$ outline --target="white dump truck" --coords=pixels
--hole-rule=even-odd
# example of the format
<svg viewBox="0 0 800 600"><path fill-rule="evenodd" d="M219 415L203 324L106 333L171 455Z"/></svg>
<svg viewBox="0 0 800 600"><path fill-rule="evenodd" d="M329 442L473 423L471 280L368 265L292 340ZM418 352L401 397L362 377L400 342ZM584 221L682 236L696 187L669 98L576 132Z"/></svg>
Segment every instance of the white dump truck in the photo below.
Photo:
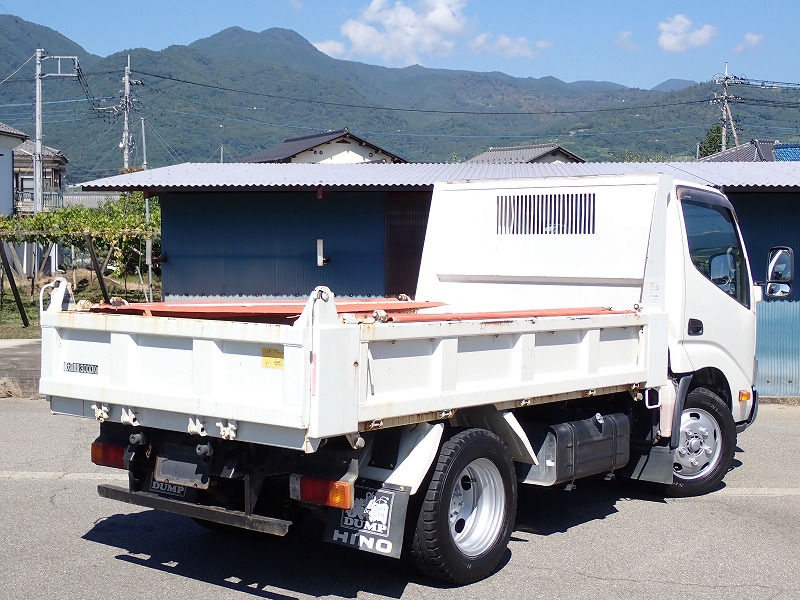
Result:
<svg viewBox="0 0 800 600"><path fill-rule="evenodd" d="M321 286L302 301L150 303L73 310L68 282L59 279L42 298L42 367L40 388L55 413L98 420L100 432L90 451L93 463L128 470L129 486L99 485L100 496L195 518L199 523L234 526L284 536L295 520L314 512L326 519L325 542L394 557L407 553L425 574L460 585L488 576L501 561L514 527L518 485L571 487L578 478L614 474L659 483L671 495L697 495L716 489L731 466L737 435L756 419L755 360L756 306L761 297L788 295L794 266L791 248L771 249L765 281L755 286L732 205L718 190L654 175L449 182L435 184L415 299L346 299Z"/></svg>

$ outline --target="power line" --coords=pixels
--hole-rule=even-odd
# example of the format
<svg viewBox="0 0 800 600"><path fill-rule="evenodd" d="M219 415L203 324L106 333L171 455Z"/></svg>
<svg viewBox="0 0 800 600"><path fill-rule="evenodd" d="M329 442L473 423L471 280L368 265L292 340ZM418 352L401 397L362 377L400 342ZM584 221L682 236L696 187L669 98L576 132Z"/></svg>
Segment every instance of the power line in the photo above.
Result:
<svg viewBox="0 0 800 600"><path fill-rule="evenodd" d="M296 126L259 120L254 118L238 117L223 114L211 115L203 113L156 108L144 105L143 109L157 112L217 121L237 122L311 131L319 131L327 127ZM391 137L418 138L484 139L489 138L518 139L529 139L533 134L512 135L492 134L451 134L431 133L427 134L406 132L363 131L364 134ZM569 132L561 135L568 137L589 137L646 133L655 133L665 131L677 131L681 130L705 128L709 127L708 122L703 124L633 130L622 130L603 132Z"/></svg>
<svg viewBox="0 0 800 600"><path fill-rule="evenodd" d="M35 58L35 54L30 56L24 63L8 76L0 82L0 86L1 85L5 83L15 75L25 66L32 60Z"/></svg>
<svg viewBox="0 0 800 600"><path fill-rule="evenodd" d="M88 172L87 177L92 175L97 169L100 165L108 156L115 148L112 144L109 149L98 162L93 169ZM101 135L96 138L95 143L108 134L115 125L120 121L117 117L106 130Z"/></svg>
<svg viewBox="0 0 800 600"><path fill-rule="evenodd" d="M751 79L744 76L731 76L730 84L741 85L745 85L754 87L758 87L766 89L779 89L783 88L792 89L800 89L800 83L783 82L763 80Z"/></svg>
<svg viewBox="0 0 800 600"><path fill-rule="evenodd" d="M159 142L164 148L173 160L183 161L183 159L180 155L153 126L149 120L146 120L145 123L147 127Z"/></svg>
<svg viewBox="0 0 800 600"><path fill-rule="evenodd" d="M472 111L406 108L356 104L325 101L283 96L248 90L236 89L146 72L131 70L137 74L211 89L293 102L301 102L311 104L344 108L376 110L395 112L489 116L537 116L594 113L640 110L651 108L664 108L684 105L703 104L708 103L708 98L697 100L652 105L602 108L598 109L584 109L541 111Z"/></svg>
<svg viewBox="0 0 800 600"><path fill-rule="evenodd" d="M90 99L84 98L64 100L44 101L43 100L42 105L73 103L84 102L90 102L93 100L98 101L102 101L115 98L112 96L105 96L107 97L102 97ZM0 104L0 109L12 107L31 107L35 105L35 102L18 103Z"/></svg>

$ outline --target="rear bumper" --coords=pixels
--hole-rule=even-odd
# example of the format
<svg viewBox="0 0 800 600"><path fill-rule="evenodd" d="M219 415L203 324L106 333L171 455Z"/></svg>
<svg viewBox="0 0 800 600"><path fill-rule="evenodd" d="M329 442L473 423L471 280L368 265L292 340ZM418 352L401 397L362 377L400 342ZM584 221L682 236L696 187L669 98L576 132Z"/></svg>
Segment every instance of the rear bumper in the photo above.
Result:
<svg viewBox="0 0 800 600"><path fill-rule="evenodd" d="M744 421L736 424L736 428L737 434L742 432L750 426L756 419L758 411L759 402L759 398L757 390L753 386L752 393L753 401L750 414L748 418Z"/></svg>
<svg viewBox="0 0 800 600"><path fill-rule="evenodd" d="M256 515L248 515L243 512L214 507L199 505L179 500L171 499L147 492L134 492L122 487L110 485L98 485L99 496L140 506L245 529L281 536L286 534L292 522L284 520Z"/></svg>

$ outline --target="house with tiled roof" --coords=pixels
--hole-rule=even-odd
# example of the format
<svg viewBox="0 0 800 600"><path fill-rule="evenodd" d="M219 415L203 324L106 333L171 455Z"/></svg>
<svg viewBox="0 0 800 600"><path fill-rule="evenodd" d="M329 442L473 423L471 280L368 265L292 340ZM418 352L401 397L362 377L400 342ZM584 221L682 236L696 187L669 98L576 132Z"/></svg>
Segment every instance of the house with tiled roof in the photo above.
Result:
<svg viewBox="0 0 800 600"><path fill-rule="evenodd" d="M28 138L27 134L5 124L0 121L0 214L9 215L13 213L14 207L14 187L13 150Z"/></svg>
<svg viewBox="0 0 800 600"><path fill-rule="evenodd" d="M241 162L252 163L332 163L337 164L360 163L406 163L405 159L356 135L345 128L340 130L324 132L305 136L286 139L281 143L244 158Z"/></svg>
<svg viewBox="0 0 800 600"><path fill-rule="evenodd" d="M549 163L553 162L572 163L581 163L586 162L583 158L563 148L557 143L544 143L527 145L503 147L492 147L488 150L468 160L467 162L495 164Z"/></svg>

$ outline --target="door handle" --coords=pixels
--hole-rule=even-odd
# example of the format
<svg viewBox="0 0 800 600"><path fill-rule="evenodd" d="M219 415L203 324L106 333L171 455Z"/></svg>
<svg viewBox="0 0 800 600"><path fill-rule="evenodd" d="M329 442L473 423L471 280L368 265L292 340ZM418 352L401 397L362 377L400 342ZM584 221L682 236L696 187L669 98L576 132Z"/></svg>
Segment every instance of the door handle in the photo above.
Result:
<svg viewBox="0 0 800 600"><path fill-rule="evenodd" d="M689 336L698 336L703 335L703 323L701 320L690 318L688 324L688 328L687 332Z"/></svg>

